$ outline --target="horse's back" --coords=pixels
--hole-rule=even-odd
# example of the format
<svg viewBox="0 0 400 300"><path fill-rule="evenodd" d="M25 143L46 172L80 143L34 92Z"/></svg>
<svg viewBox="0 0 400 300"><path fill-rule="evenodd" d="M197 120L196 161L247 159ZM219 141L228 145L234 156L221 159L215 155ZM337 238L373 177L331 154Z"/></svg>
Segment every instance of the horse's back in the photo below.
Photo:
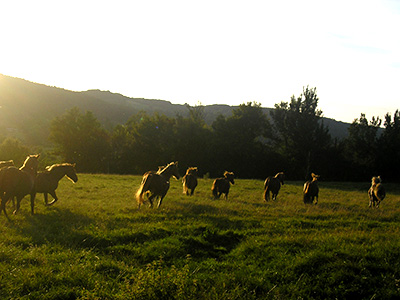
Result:
<svg viewBox="0 0 400 300"><path fill-rule="evenodd" d="M280 180L278 178L270 176L266 179L264 184L264 188L269 190L273 192L273 193L277 193L279 190L281 186Z"/></svg>
<svg viewBox="0 0 400 300"><path fill-rule="evenodd" d="M195 188L196 187L198 183L197 178L195 175L191 174L188 174L184 175L183 179L185 186L186 186L191 189Z"/></svg>
<svg viewBox="0 0 400 300"><path fill-rule="evenodd" d="M225 179L227 178L218 178L214 180L212 190L218 189L220 192L225 193L229 191L230 185L228 180Z"/></svg>
<svg viewBox="0 0 400 300"><path fill-rule="evenodd" d="M5 167L0 170L0 191L7 193L12 193L16 195L25 195L31 192L34 186L34 182L28 173L22 171L15 167Z"/></svg>
<svg viewBox="0 0 400 300"><path fill-rule="evenodd" d="M37 174L35 182L35 188L36 192L42 193L47 192L50 190L55 190L57 187L59 182L52 180L50 172L46 171L45 171Z"/></svg>

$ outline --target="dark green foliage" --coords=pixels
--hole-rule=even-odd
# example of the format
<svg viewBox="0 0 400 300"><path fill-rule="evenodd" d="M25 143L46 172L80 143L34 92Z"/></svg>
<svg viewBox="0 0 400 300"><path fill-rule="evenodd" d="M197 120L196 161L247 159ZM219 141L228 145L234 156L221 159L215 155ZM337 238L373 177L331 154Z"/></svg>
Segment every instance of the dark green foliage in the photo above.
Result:
<svg viewBox="0 0 400 300"><path fill-rule="evenodd" d="M51 133L50 138L57 146L64 161L77 164L77 170L89 172L106 172L109 161L109 135L102 127L92 112L81 113L78 108L74 108L63 115L54 119L51 124Z"/></svg>
<svg viewBox="0 0 400 300"><path fill-rule="evenodd" d="M292 97L290 103L284 102L275 105L275 110L271 112L273 122L274 132L273 139L276 150L287 158L292 168L286 173L292 173L297 178L305 178L309 173L318 168L320 161L317 160L317 154L329 148L330 144L330 137L328 129L321 120L322 112L317 109L319 99L316 93L316 88L312 89L306 87L298 98Z"/></svg>

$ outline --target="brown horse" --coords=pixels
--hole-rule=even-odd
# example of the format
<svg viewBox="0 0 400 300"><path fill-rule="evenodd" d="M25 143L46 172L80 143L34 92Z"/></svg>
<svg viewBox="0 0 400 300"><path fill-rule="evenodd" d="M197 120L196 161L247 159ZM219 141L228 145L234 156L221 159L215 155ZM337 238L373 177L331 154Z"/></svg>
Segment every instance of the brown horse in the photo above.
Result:
<svg viewBox="0 0 400 300"><path fill-rule="evenodd" d="M305 204L312 204L314 203L314 199L316 199L315 205L316 204L318 203L319 186L318 188L318 179L320 176L313 173L311 174L312 178L312 181L308 181L304 184L303 193L303 200Z"/></svg>
<svg viewBox="0 0 400 300"><path fill-rule="evenodd" d="M17 206L13 213L16 214L20 207L20 202L26 195L30 194L31 202L31 214L34 214L34 201L35 195L34 188L34 184L37 173L38 163L38 159L40 154L36 155L29 155L21 168L11 167L5 167L0 170L0 186L1 204L1 208L7 218L8 218L5 207L7 202L15 197L16 197L17 201Z"/></svg>
<svg viewBox="0 0 400 300"><path fill-rule="evenodd" d="M266 202L270 200L270 193L272 193L272 200L276 200L278 194L282 184L283 186L284 184L284 174L283 172L279 172L273 177L271 176L267 177L264 183L264 191L265 189L264 195L264 199Z"/></svg>
<svg viewBox="0 0 400 300"><path fill-rule="evenodd" d="M65 176L75 183L79 180L78 179L75 169L75 164L64 163L62 164L55 164L51 166L47 166L44 172L38 172L35 183L35 193L44 193L44 197L45 205L49 206L55 203L58 199L55 190L57 189L59 181ZM52 196L54 200L48 203L48 193Z"/></svg>
<svg viewBox="0 0 400 300"><path fill-rule="evenodd" d="M164 198L168 191L170 186L170 179L172 176L179 180L180 177L178 167L178 162L172 162L162 169L156 172L152 171L146 172L143 176L141 184L136 194L136 199L138 203L138 209L145 201L143 195L148 193L148 200L150 203L150 207L153 207L153 201L155 198L159 198L159 202L157 207L160 207Z"/></svg>
<svg viewBox="0 0 400 300"><path fill-rule="evenodd" d="M225 194L225 198L227 201L230 187L230 183L234 184L234 173L232 172L225 171L224 173L224 177L215 179L214 181L211 189L215 200L220 198L221 194Z"/></svg>
<svg viewBox="0 0 400 300"><path fill-rule="evenodd" d="M185 175L184 175L182 180L183 184L183 193L187 195L193 195L194 193L194 191L198 183L197 179L198 169L197 167L189 167L187 170ZM189 192L190 189L190 194Z"/></svg>
<svg viewBox="0 0 400 300"><path fill-rule="evenodd" d="M371 187L368 191L369 199L369 207L374 207L379 208L380 202L385 198L386 194L385 190L381 182L382 182L380 176L376 176L378 177L372 177Z"/></svg>

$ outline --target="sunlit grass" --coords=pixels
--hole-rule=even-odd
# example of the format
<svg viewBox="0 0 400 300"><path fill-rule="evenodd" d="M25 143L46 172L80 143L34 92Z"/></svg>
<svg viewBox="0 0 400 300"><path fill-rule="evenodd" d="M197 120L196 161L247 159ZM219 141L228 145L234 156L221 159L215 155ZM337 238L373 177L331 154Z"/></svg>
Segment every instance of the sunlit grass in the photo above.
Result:
<svg viewBox="0 0 400 300"><path fill-rule="evenodd" d="M388 194L380 209L368 209L367 183L338 183L320 182L320 199L318 205L304 205L302 201L302 182L288 182L282 187L277 201L263 202L263 180L236 180L227 199L213 200L211 193L212 179L200 179L194 196L188 197L182 193L182 182L172 179L170 189L160 209L150 209L145 205L138 211L134 195L141 181L141 176L100 175L80 174L76 185L63 178L57 191L60 200L51 207L44 207L42 194L37 196L34 216L30 215L28 197L22 201L20 215L0 218L0 297L6 299L188 299L196 298L227 299L283 299L314 298L325 299L366 298L392 298L400 296L400 190L396 185L386 184Z"/></svg>

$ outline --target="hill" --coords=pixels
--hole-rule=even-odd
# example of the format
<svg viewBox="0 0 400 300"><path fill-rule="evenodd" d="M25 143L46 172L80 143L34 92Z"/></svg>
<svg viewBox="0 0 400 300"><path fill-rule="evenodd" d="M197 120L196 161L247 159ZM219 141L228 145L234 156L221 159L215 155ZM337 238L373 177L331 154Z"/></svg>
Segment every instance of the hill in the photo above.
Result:
<svg viewBox="0 0 400 300"><path fill-rule="evenodd" d="M136 98L132 98L108 91L92 90L77 92L30 82L26 80L0 74L0 131L3 135L14 136L31 145L45 145L49 143L48 138L50 121L74 107L78 107L82 111L92 111L99 120L106 128L110 129L117 124L124 124L132 115L142 111L152 114L156 112L171 117L178 115L187 116L188 110L185 105L176 104L163 100ZM207 105L204 110L206 123L211 124L219 114L230 116L235 106L224 105ZM330 119L324 119L325 124L329 127L332 137L341 139L346 136L349 124ZM272 108L264 108L265 112L269 112Z"/></svg>

